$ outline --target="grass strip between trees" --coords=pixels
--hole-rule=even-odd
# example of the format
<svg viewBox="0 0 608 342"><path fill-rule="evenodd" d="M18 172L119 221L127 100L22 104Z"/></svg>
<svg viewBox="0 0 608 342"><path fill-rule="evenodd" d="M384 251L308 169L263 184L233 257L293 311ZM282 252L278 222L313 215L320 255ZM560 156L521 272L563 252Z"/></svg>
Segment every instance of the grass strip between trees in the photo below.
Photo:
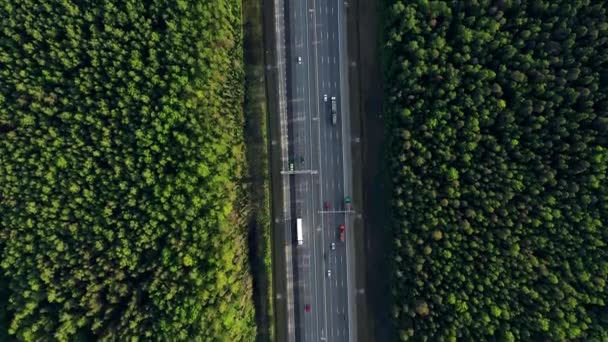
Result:
<svg viewBox="0 0 608 342"><path fill-rule="evenodd" d="M265 74L262 0L243 0L244 57L245 61L245 120L247 155L251 185L251 194L252 216L249 224L251 259L254 282L254 302L256 309L257 341L274 341L274 323L272 273L271 240L270 202L267 110L265 88Z"/></svg>

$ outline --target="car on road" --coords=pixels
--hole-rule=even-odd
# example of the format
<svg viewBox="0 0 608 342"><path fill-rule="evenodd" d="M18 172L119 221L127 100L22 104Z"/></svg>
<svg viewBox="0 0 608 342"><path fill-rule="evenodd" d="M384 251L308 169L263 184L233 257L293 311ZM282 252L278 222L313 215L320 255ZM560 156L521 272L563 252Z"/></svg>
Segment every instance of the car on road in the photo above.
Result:
<svg viewBox="0 0 608 342"><path fill-rule="evenodd" d="M299 55L297 59L298 63L298 64L302 64L302 57L300 56Z"/></svg>
<svg viewBox="0 0 608 342"><path fill-rule="evenodd" d="M346 210L351 210L351 198L348 196L346 196L344 201L345 203Z"/></svg>
<svg viewBox="0 0 608 342"><path fill-rule="evenodd" d="M343 243L345 240L345 226L346 225L342 224L339 229L340 229L340 239Z"/></svg>
<svg viewBox="0 0 608 342"><path fill-rule="evenodd" d="M328 96L329 95L325 94L323 96L323 101L326 102L328 101Z"/></svg>
<svg viewBox="0 0 608 342"><path fill-rule="evenodd" d="M331 250L335 250L335 244L333 241L330 246Z"/></svg>
<svg viewBox="0 0 608 342"><path fill-rule="evenodd" d="M327 277L331 277L331 271L329 268L327 271Z"/></svg>
<svg viewBox="0 0 608 342"><path fill-rule="evenodd" d="M330 209L330 203L329 201L325 201L324 204L324 209Z"/></svg>
<svg viewBox="0 0 608 342"><path fill-rule="evenodd" d="M294 171L294 166L293 162L290 162L289 165L289 171Z"/></svg>
<svg viewBox="0 0 608 342"><path fill-rule="evenodd" d="M310 304L306 304L305 307L305 312L310 312L311 309Z"/></svg>

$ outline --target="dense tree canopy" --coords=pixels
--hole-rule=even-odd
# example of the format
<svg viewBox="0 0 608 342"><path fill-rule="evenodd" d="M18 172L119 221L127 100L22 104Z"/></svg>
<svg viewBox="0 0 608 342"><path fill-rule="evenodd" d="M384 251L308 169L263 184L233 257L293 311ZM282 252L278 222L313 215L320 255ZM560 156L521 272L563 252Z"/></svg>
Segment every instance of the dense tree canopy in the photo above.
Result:
<svg viewBox="0 0 608 342"><path fill-rule="evenodd" d="M608 3L601 1L508 1L419 1L390 0L387 10L386 61L391 163L393 181L394 261L393 287L395 323L402 339L437 341L461 339L465 341L504 340L608 340L608 228L608 38Z"/></svg>
<svg viewBox="0 0 608 342"><path fill-rule="evenodd" d="M244 231L239 190L243 170L242 113L243 81L239 0L147 1L132 0L90 1L52 0L8 0L0 2L0 255L2 276L8 283L9 306L0 309L9 322L8 333L20 340L56 339L60 340L95 339L126 341L133 337L164 340L252 341L255 335Z"/></svg>

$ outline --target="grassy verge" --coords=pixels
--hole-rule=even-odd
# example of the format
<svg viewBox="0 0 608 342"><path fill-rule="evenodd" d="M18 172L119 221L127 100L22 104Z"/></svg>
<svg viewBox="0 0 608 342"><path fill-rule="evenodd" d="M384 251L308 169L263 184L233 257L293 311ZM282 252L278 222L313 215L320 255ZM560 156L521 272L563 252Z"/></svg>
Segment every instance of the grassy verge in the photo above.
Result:
<svg viewBox="0 0 608 342"><path fill-rule="evenodd" d="M270 219L270 205L268 155L267 124L267 111L265 95L265 81L262 0L243 0L243 9L244 53L246 74L245 95L245 116L247 155L251 185L251 193L252 215L249 223L251 262L254 279L254 301L256 308L256 321L258 328L257 341L274 341L274 315L272 301L272 273Z"/></svg>
<svg viewBox="0 0 608 342"><path fill-rule="evenodd" d="M387 171L386 138L387 134L383 104L384 98L384 83L382 71L384 26L384 14L387 5L385 0L357 0L350 2L349 21L349 57L356 62L356 68L351 67L349 76L351 97L351 115L353 119L353 136L361 135L361 145L355 144L353 150L353 196L362 200L363 221L360 229L356 226L355 248L358 258L356 262L358 270L366 270L357 274L356 287L366 291L357 296L357 332L360 341L395 341L396 337L392 328L390 313L391 304L389 280L387 276L390 272L390 259L386 257L392 249L388 201L391 187Z"/></svg>

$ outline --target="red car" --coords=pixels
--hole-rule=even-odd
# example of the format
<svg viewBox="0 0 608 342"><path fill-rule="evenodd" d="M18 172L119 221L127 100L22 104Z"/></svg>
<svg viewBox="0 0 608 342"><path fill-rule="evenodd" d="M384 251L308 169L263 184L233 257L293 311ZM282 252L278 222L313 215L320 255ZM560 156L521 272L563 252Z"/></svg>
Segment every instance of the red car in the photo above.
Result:
<svg viewBox="0 0 608 342"><path fill-rule="evenodd" d="M305 312L310 312L310 304L306 304L305 307Z"/></svg>
<svg viewBox="0 0 608 342"><path fill-rule="evenodd" d="M345 240L345 225L343 224L341 225L340 226L340 239L343 243Z"/></svg>
<svg viewBox="0 0 608 342"><path fill-rule="evenodd" d="M330 203L329 201L325 201L324 204L324 209L330 209Z"/></svg>

